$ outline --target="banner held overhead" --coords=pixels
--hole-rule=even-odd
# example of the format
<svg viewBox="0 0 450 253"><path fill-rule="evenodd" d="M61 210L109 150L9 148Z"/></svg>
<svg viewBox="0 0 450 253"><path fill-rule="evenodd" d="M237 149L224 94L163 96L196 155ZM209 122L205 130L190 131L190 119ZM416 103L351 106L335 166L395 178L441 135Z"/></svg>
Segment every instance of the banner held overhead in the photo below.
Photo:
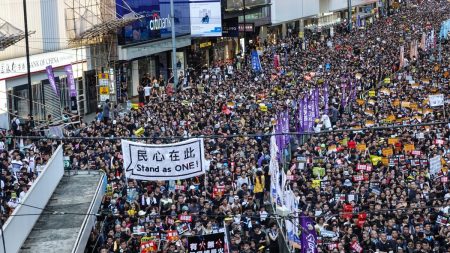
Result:
<svg viewBox="0 0 450 253"><path fill-rule="evenodd" d="M204 174L205 172L204 144L202 139L197 138L177 143L160 145L146 144L122 140L122 146L124 165L126 169L126 178L135 179L151 181L172 180L186 179Z"/></svg>

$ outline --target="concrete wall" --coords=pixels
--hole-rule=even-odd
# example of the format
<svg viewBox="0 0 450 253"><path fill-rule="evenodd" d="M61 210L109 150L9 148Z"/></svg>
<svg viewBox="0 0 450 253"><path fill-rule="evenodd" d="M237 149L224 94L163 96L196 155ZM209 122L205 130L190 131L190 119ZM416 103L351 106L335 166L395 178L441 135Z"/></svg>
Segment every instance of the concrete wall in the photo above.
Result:
<svg viewBox="0 0 450 253"><path fill-rule="evenodd" d="M272 24L279 24L285 22L299 19L305 17L316 15L318 15L320 10L320 1L302 0L272 0L271 13L271 20Z"/></svg>
<svg viewBox="0 0 450 253"><path fill-rule="evenodd" d="M18 252L38 219L61 179L64 173L63 156L63 150L61 144L54 153L42 173L33 184L22 202L25 205L19 205L14 211L3 227L6 252L4 252L4 247L2 242L0 239L0 253L11 253Z"/></svg>

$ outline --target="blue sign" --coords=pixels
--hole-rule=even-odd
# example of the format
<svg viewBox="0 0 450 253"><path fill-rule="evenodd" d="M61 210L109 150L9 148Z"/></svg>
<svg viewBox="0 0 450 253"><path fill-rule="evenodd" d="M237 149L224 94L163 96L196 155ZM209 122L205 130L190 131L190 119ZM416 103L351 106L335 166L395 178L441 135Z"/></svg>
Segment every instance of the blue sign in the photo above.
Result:
<svg viewBox="0 0 450 253"><path fill-rule="evenodd" d="M118 38L120 45L124 45L145 42L153 40L157 40L171 37L171 27L172 25L170 15L170 0L116 0L116 9L118 18L125 18L135 17L135 13L143 17L128 26L120 29ZM190 34L190 12L189 3L185 0L174 0L175 31L177 36L187 35Z"/></svg>
<svg viewBox="0 0 450 253"><path fill-rule="evenodd" d="M257 72L261 72L262 69L260 59L257 51L255 50L253 50L251 54L252 69Z"/></svg>

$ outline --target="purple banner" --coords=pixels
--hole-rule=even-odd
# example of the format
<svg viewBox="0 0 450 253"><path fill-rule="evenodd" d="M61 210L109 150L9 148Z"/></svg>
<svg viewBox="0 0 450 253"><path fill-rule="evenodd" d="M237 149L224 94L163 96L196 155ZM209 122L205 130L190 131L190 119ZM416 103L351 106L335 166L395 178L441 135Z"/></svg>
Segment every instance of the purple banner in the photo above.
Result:
<svg viewBox="0 0 450 253"><path fill-rule="evenodd" d="M346 86L347 86L346 84L342 84L342 93L341 104L344 109L346 105L347 96L346 95Z"/></svg>
<svg viewBox="0 0 450 253"><path fill-rule="evenodd" d="M67 83L69 90L69 96L72 97L76 97L77 95L76 85L75 84L73 72L72 65L69 65L64 68L67 76Z"/></svg>
<svg viewBox="0 0 450 253"><path fill-rule="evenodd" d="M315 120L314 109L315 105L314 96L314 92L311 93L308 99L307 108L308 112L307 113L308 117L307 121L308 127L308 131L311 131L314 125Z"/></svg>
<svg viewBox="0 0 450 253"><path fill-rule="evenodd" d="M59 94L56 83L52 66L51 65L46 67L46 71L49 82L52 87L52 88L57 96L59 97Z"/></svg>
<svg viewBox="0 0 450 253"><path fill-rule="evenodd" d="M329 89L328 83L326 83L324 89L324 98L325 114L328 114L328 107L329 97L329 93L328 89Z"/></svg>
<svg viewBox="0 0 450 253"><path fill-rule="evenodd" d="M318 252L317 245L317 234L314 227L314 223L312 219L311 218L304 215L304 213L301 213L300 217L301 231L301 252L304 253L316 253Z"/></svg>
<svg viewBox="0 0 450 253"><path fill-rule="evenodd" d="M315 119L320 118L319 101L319 89L316 85L315 92L314 90L315 94L314 105Z"/></svg>
<svg viewBox="0 0 450 253"><path fill-rule="evenodd" d="M287 108L284 114L284 125L283 131L284 133L288 133L290 129L289 109L290 108ZM290 140L290 135L288 134L286 135L284 135L284 147L288 147Z"/></svg>

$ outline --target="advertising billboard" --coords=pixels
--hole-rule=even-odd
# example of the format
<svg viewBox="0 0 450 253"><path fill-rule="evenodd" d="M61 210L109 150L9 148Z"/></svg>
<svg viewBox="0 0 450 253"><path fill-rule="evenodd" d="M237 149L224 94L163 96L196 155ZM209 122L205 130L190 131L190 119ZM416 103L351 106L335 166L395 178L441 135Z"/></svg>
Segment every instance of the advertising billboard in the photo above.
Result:
<svg viewBox="0 0 450 253"><path fill-rule="evenodd" d="M222 23L221 8L221 4L220 0L190 0L190 13L191 33L192 37L215 37L222 36Z"/></svg>
<svg viewBox="0 0 450 253"><path fill-rule="evenodd" d="M127 26L119 30L119 35L118 37L120 45L126 45L162 39L171 37L170 0L116 0L116 10L118 18L134 17L135 13L143 17L142 18ZM189 3L183 0L174 0L175 31L177 36L186 35L190 33L190 20Z"/></svg>
<svg viewBox="0 0 450 253"><path fill-rule="evenodd" d="M242 0L227 0L227 4L226 9L229 10L237 10L243 8L244 1ZM247 8L255 6L268 4L269 1L267 0L245 0L246 9Z"/></svg>

